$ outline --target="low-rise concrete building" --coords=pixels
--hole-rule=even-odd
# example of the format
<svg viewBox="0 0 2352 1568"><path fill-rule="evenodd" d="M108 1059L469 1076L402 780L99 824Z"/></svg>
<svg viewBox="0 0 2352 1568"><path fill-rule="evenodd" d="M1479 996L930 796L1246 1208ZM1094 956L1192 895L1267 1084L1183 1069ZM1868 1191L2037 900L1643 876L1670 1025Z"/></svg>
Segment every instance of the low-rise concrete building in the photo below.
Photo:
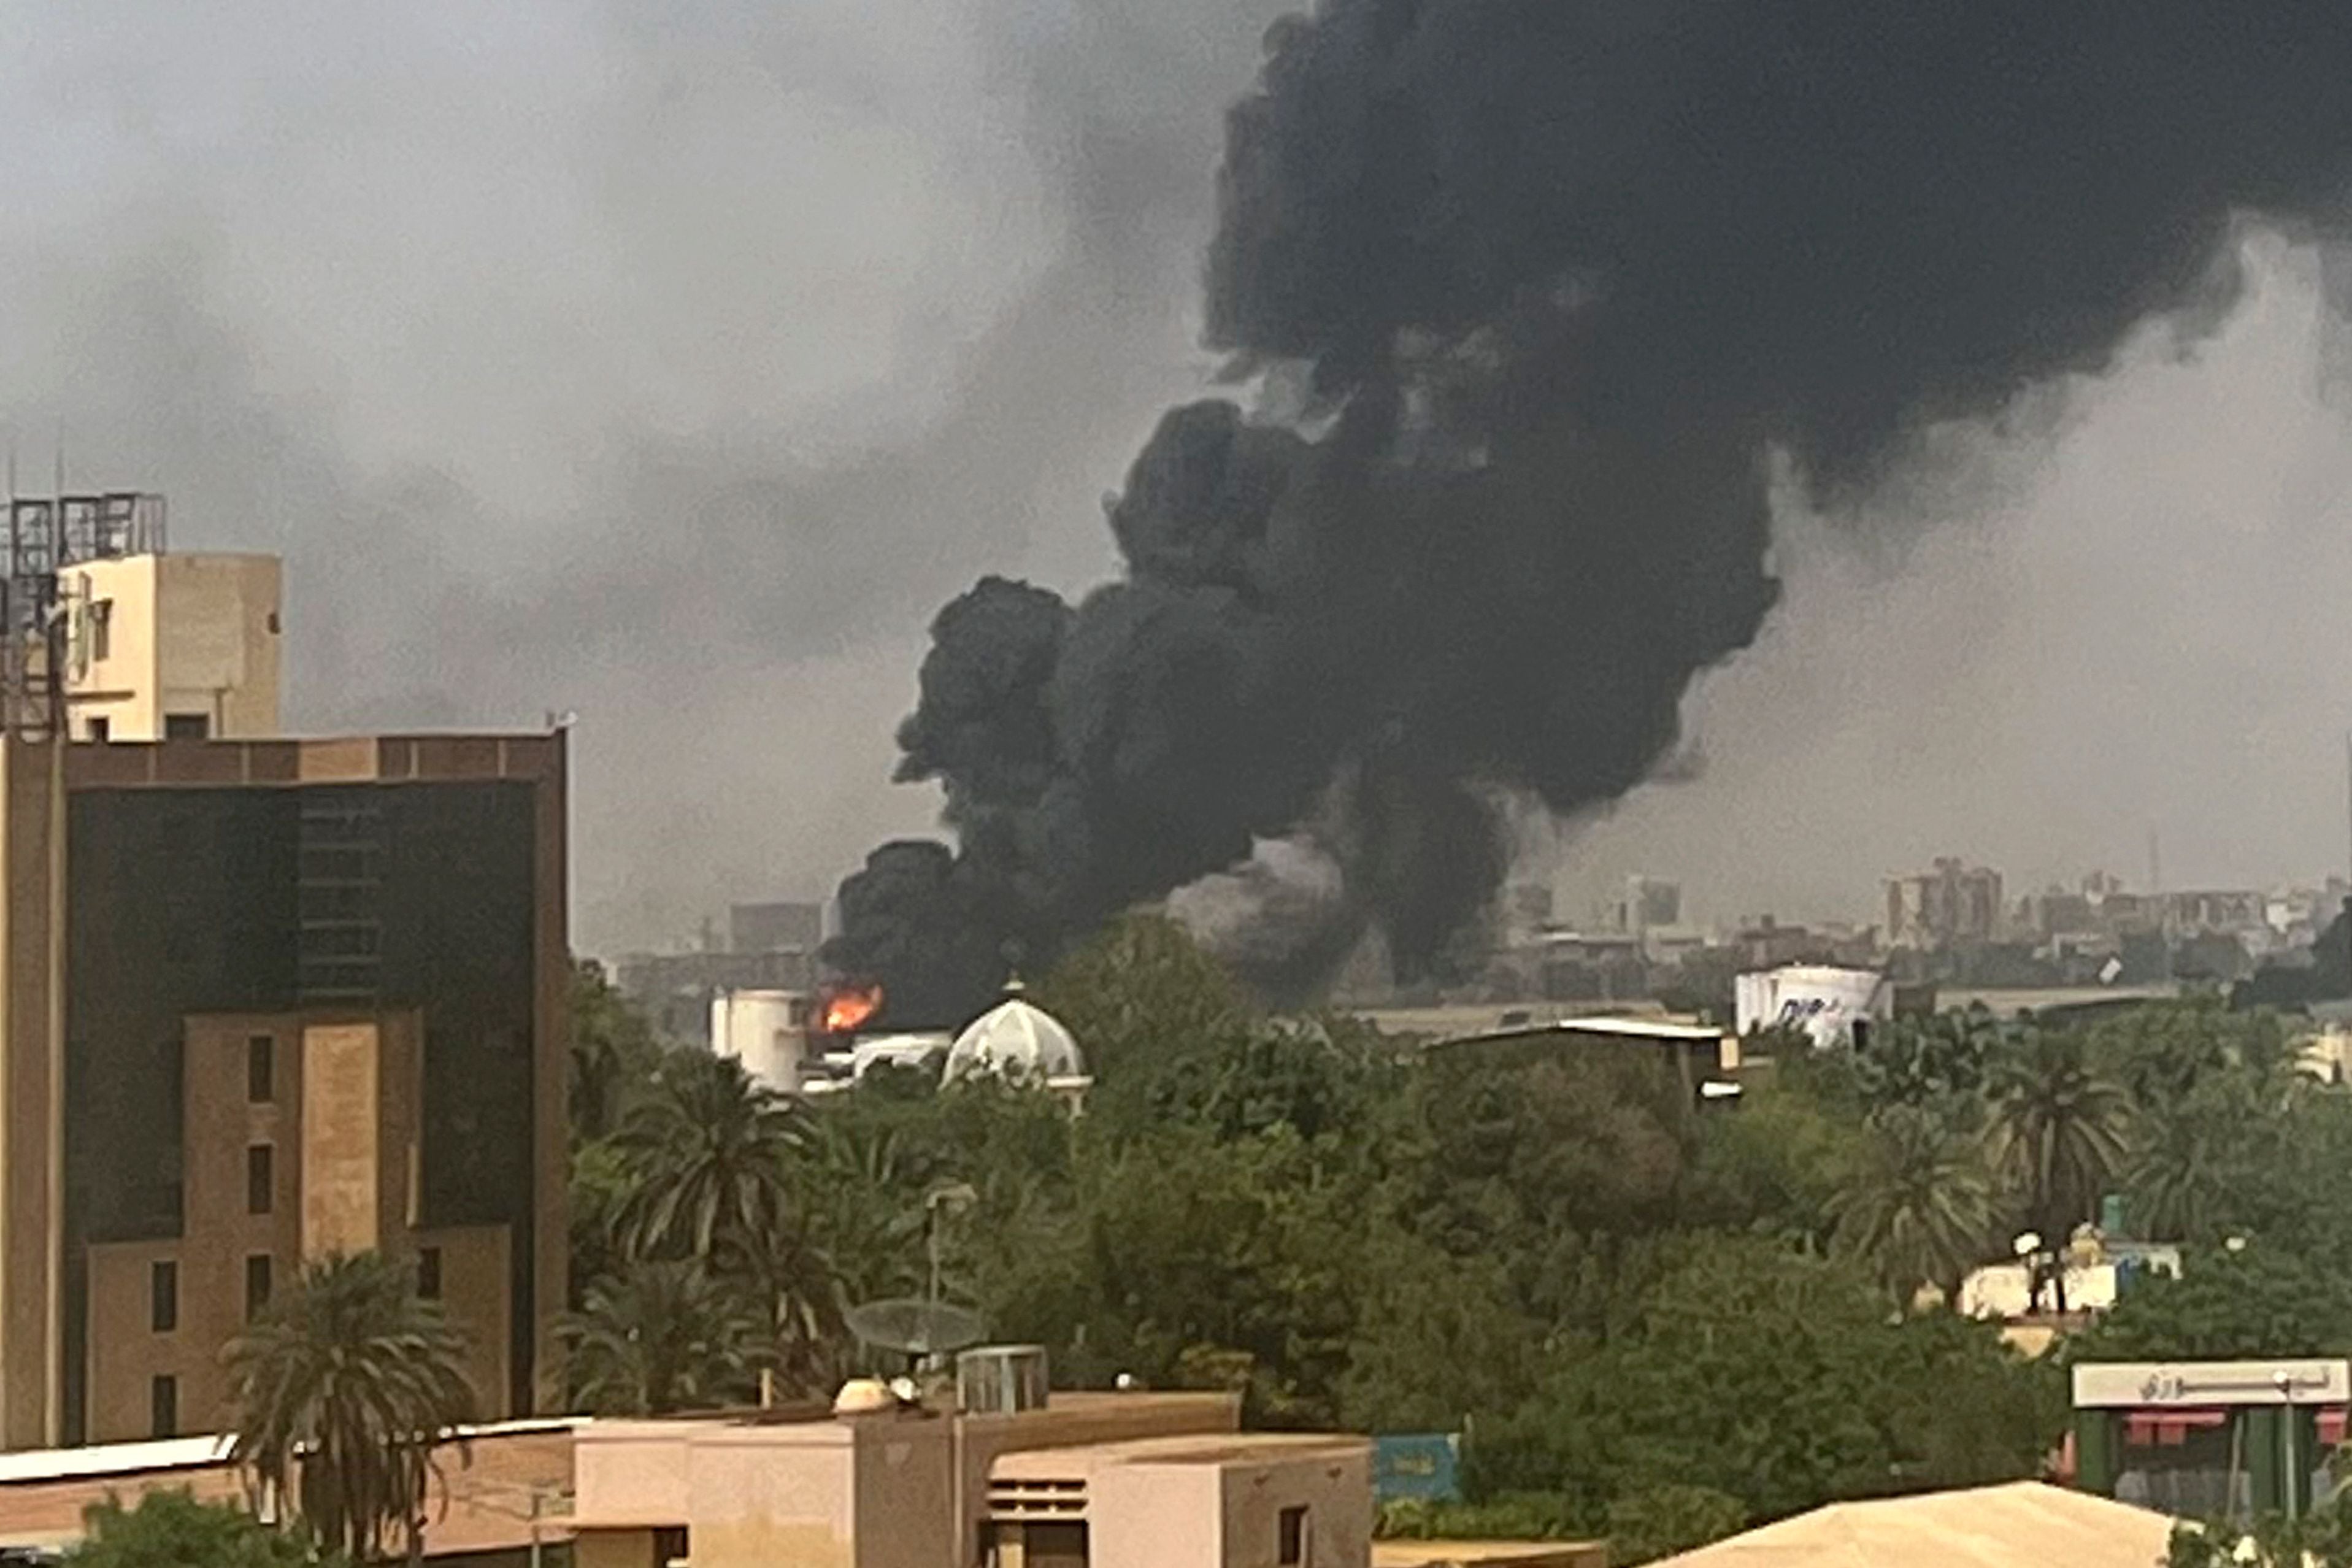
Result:
<svg viewBox="0 0 2352 1568"><path fill-rule="evenodd" d="M425 1547L428 1558L457 1567L526 1562L535 1541L542 1548L565 1539L574 1433L584 1421L540 1419L471 1429L445 1457L440 1481L429 1497ZM229 1458L229 1439L214 1435L0 1454L0 1550L56 1551L82 1538L85 1510L112 1498L129 1505L149 1490L183 1490L205 1502L248 1503L247 1480Z"/></svg>
<svg viewBox="0 0 2352 1568"><path fill-rule="evenodd" d="M597 1423L579 1435L574 1549L577 1568L660 1568L681 1558L699 1568L1368 1568L1372 1519L1370 1440L1347 1436L1241 1434L1238 1399L1216 1393L1056 1394L1041 1408L957 1413L895 1404L879 1411L800 1420Z"/></svg>

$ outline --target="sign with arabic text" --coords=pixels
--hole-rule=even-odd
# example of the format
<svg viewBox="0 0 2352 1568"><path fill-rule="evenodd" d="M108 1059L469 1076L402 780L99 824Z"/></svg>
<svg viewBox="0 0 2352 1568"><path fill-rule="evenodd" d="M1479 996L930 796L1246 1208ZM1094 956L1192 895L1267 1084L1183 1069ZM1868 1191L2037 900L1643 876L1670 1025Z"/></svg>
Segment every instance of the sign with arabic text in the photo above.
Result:
<svg viewBox="0 0 2352 1568"><path fill-rule="evenodd" d="M2152 1363L2084 1363L2073 1368L2073 1405L2077 1408L2139 1408L2296 1405L2337 1405L2352 1402L2352 1369L2344 1359Z"/></svg>

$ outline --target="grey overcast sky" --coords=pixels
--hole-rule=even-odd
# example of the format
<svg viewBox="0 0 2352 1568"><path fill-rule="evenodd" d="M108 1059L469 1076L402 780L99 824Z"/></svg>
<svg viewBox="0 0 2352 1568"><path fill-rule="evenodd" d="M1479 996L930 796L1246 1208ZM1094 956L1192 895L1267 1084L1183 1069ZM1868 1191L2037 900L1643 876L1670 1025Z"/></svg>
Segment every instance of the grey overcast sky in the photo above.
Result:
<svg viewBox="0 0 2352 1568"><path fill-rule="evenodd" d="M1167 402L1199 389L1211 369L1192 346L1222 107L1246 84L1276 0L540 0L350 8L299 4L16 0L0 74L20 151L0 172L0 421L44 480L60 426L74 482L164 489L181 547L276 549L288 556L292 722L304 729L536 724L547 710L576 710L576 938L591 952L670 941L733 898L822 895L880 834L925 826L933 800L885 784L931 610L986 569L1080 589L1112 561L1097 505ZM2182 358L2153 336L2105 382L2058 389L1997 431L1953 431L1951 468L1877 505L1900 525L1861 550L1850 520L1783 517L1787 603L1755 650L1706 681L1691 703L1700 776L1639 791L1606 820L1530 836L1535 871L1557 868L1570 907L1631 869L1682 877L1703 914L1866 915L1878 876L1947 851L1992 860L2023 883L2104 866L2139 878L2153 827L2173 885L2315 876L2345 859L2343 732L2352 721L2352 441L2325 388L2320 270L2311 253L2252 236L2256 287L2223 332Z"/></svg>

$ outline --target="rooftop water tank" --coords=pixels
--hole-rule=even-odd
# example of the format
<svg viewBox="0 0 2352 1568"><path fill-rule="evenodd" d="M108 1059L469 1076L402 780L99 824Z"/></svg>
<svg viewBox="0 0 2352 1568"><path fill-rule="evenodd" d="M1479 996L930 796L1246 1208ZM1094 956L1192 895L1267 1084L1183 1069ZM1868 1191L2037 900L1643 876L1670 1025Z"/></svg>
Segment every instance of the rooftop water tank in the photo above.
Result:
<svg viewBox="0 0 2352 1568"><path fill-rule="evenodd" d="M1037 1345L985 1346L961 1352L956 1363L959 1409L969 1414L1012 1414L1045 1407L1048 1396L1048 1371L1045 1349Z"/></svg>

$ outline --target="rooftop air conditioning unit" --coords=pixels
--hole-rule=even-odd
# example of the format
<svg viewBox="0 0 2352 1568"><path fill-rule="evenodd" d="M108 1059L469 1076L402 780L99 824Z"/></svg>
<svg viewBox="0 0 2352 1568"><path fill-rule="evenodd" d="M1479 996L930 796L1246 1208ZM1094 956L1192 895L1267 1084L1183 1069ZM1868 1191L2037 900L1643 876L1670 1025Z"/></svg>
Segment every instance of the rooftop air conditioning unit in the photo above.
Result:
<svg viewBox="0 0 2352 1568"><path fill-rule="evenodd" d="M1036 1345L984 1346L961 1352L956 1361L959 1409L969 1414L1012 1414L1045 1407L1048 1396L1048 1371L1045 1349Z"/></svg>

